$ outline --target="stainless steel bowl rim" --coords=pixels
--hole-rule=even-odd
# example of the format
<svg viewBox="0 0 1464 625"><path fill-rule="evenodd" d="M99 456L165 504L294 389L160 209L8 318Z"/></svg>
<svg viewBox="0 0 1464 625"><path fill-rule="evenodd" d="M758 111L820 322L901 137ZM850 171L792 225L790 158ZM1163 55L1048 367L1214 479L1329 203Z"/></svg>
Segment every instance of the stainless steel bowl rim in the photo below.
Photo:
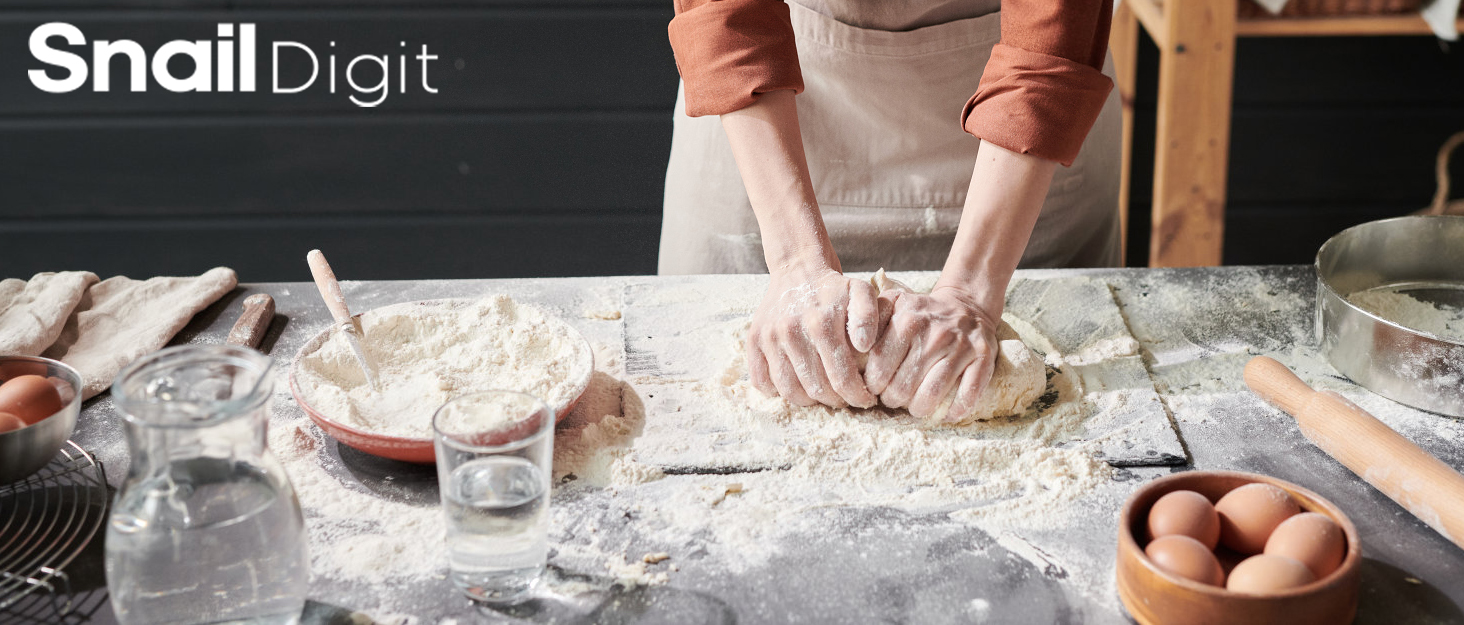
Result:
<svg viewBox="0 0 1464 625"><path fill-rule="evenodd" d="M79 397L83 392L82 376L76 369L63 362L38 356L12 355L0 356L2 361L22 361L53 366L69 374L74 381L73 390ZM64 411L68 408L64 405L62 410L47 416L46 418L36 422L38 424L47 420L59 413ZM1 436L23 431L30 427L1 433Z"/></svg>
<svg viewBox="0 0 1464 625"><path fill-rule="evenodd" d="M1322 259L1329 247L1334 245L1348 233L1369 227L1384 226L1390 223L1421 219L1441 219L1464 220L1464 216L1440 215L1430 215L1428 216L1404 216L1366 222L1349 227L1328 238L1319 249L1314 258L1313 266L1320 285L1340 300L1344 305L1372 319L1397 329L1427 338L1457 346L1464 346L1464 341L1440 336L1413 328L1380 316L1355 304L1348 299L1348 295L1341 292L1333 286L1330 275L1322 270Z"/></svg>
<svg viewBox="0 0 1464 625"><path fill-rule="evenodd" d="M45 357L17 356L0 356L0 368L9 363L30 363L45 367L47 377L62 377L71 388L71 397L66 400L61 410L23 428L0 434L0 485L25 480L49 464L73 433L79 416L84 387L81 375L72 367L64 363Z"/></svg>
<svg viewBox="0 0 1464 625"><path fill-rule="evenodd" d="M1453 417L1464 417L1464 386L1457 382L1464 373L1464 341L1441 337L1380 316L1353 303L1345 296L1378 287L1437 284L1439 288L1455 288L1464 282L1464 216L1407 216L1362 223L1346 229L1329 238L1318 250L1314 265L1318 285L1314 318L1319 354L1337 371L1359 385L1379 395L1411 407Z"/></svg>

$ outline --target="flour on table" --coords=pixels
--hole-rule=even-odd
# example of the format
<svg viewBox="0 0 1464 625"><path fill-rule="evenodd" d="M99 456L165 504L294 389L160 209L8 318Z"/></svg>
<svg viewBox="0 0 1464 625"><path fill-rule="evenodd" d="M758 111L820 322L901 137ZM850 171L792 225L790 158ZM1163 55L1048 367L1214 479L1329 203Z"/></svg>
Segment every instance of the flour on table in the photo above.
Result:
<svg viewBox="0 0 1464 625"><path fill-rule="evenodd" d="M448 571L443 514L437 502L407 502L371 491L353 479L327 451L331 439L303 417L283 418L277 414L268 428L269 447L284 468L303 508L312 547L312 571L334 578L376 584L388 581L416 581L444 579ZM607 415L600 419L600 434L585 435L579 428L558 434L555 446L555 467L566 465L592 452L579 446L583 440L595 446L594 453L615 455L616 432L629 432L629 426L621 426L621 382L608 374L596 373L575 412ZM624 484L648 480L632 476L634 469L618 472L609 468L605 469ZM618 365L609 347L595 345L603 363L612 368ZM276 405L288 400L285 379L276 382Z"/></svg>
<svg viewBox="0 0 1464 625"><path fill-rule="evenodd" d="M328 439L302 417L270 424L268 445L284 467L304 511L307 529L311 535L312 572L337 578L377 583L392 579L427 579L435 575L445 575L448 564L445 551L445 526L439 505L415 505L386 498L333 474L327 467L332 461L323 449Z"/></svg>
<svg viewBox="0 0 1464 625"><path fill-rule="evenodd" d="M1117 344L1066 356L1050 351L1039 400L1025 402L1018 415L962 424L934 424L897 409L858 410L792 406L780 398L758 395L746 378L739 334L745 330L748 311L707 300L707 332L665 348L705 355L715 366L695 375L629 375L620 341L593 343L596 369L575 411L560 424L555 437L550 532L552 570L567 571L592 587L676 584L678 575L735 574L774 565L815 536L831 536L845 511L862 510L859 514L919 517L947 531L969 525L995 536L1062 531L1110 514L1131 487L1114 481L1115 470L1095 456L1087 438L1087 421L1102 410L1103 394L1085 386L1090 376L1063 358L1088 361L1112 354L1133 359L1133 351ZM314 567L334 578L363 581L436 579L446 570L440 510L386 499L355 484L324 452L310 447L328 439L300 420L302 446L294 448L293 424L272 424L271 441L296 483L315 545L331 545L314 556ZM684 447L690 457L709 457L740 449L756 450L767 466L729 475L715 473L715 465L680 474L648 460L666 445ZM1041 549L1011 550L1018 557L1073 570L1095 570L1112 563L1083 561L1084 551L1041 542ZM703 432L683 431L656 437L681 409L687 414L717 414L727 439L709 440ZM1112 596L1111 577L1074 580L1093 596ZM910 526L872 521L884 535L930 531L926 521ZM693 284L657 292L667 298L684 297L701 305ZM1041 346L1043 338L1012 322L1021 343ZM570 593L568 581L554 592Z"/></svg>
<svg viewBox="0 0 1464 625"><path fill-rule="evenodd" d="M671 563L709 558L733 571L751 570L772 561L805 536L826 534L827 511L850 508L895 509L913 515L932 515L994 531L1004 528L1041 529L1067 526L1100 504L1094 496L1112 483L1113 470L1085 445L1085 420L1099 410L1099 398L1084 391L1081 376L1065 374L1061 361L1049 383L1042 360L1021 342L1029 338L1004 328L1002 337L1017 343L1008 353L1028 357L1038 376L1034 394L1018 400L1017 415L950 425L917 419L903 409L802 407L757 392L747 379L741 342L747 316L720 309L700 314L722 329L670 347L725 361L725 369L707 377L681 378L653 375L629 378L619 386L621 411L605 400L603 411L578 410L562 424L555 441L556 500L604 502L593 506L557 507L551 536L558 565L579 570L607 570L621 582L658 583L643 554L668 555ZM699 432L647 436L646 429L667 427L647 420L671 418L672 412L718 415L718 438ZM707 466L670 467L649 463L648 457L702 458ZM758 464L738 469L739 458ZM667 445L685 453L667 455ZM634 533L616 526L633 523ZM1134 352L1110 348L1128 358Z"/></svg>
<svg viewBox="0 0 1464 625"><path fill-rule="evenodd" d="M1406 293L1390 290L1381 289L1357 292L1346 296L1349 302L1377 316L1417 331L1427 332L1441 338L1454 341L1464 341L1464 309L1431 303L1416 298Z"/></svg>
<svg viewBox="0 0 1464 625"><path fill-rule="evenodd" d="M654 586L663 585L669 581L669 576L667 572L650 572L647 567L661 561L654 562L644 559L628 563L623 555L617 555L606 560L605 567L617 584L629 588L640 586Z"/></svg>
<svg viewBox="0 0 1464 625"><path fill-rule="evenodd" d="M341 424L384 435L421 439L431 437L431 418L438 407L453 398L470 392L493 389L514 390L534 395L556 409L573 401L594 368L590 350L579 334L563 322L501 294L476 301L454 301L399 304L376 309L360 316L364 337L362 347L377 369L379 392L371 391L345 336L335 331L316 351L301 356L296 364L297 386L302 398L314 409Z"/></svg>

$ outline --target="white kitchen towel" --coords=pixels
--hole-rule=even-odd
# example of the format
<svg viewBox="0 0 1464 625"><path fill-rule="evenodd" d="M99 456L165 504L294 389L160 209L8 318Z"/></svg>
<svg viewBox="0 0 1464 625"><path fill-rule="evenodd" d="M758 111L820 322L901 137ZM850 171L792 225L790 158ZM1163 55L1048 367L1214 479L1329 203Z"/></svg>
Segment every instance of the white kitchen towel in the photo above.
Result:
<svg viewBox="0 0 1464 625"><path fill-rule="evenodd" d="M140 281L118 276L92 285L72 310L57 340L40 355L70 364L79 371L83 379L83 398L89 398L107 389L118 372L130 362L165 346L197 314L237 286L237 277L233 269L218 267L196 277L158 277Z"/></svg>
<svg viewBox="0 0 1464 625"><path fill-rule="evenodd" d="M1426 0L1421 12L1424 19L1439 38L1449 41L1455 41L1459 39L1458 20L1460 13L1461 0Z"/></svg>
<svg viewBox="0 0 1464 625"><path fill-rule="evenodd" d="M1274 15L1279 13L1290 0L1255 0L1260 6Z"/></svg>
<svg viewBox="0 0 1464 625"><path fill-rule="evenodd" d="M68 318L90 286L98 282L98 277L90 272L38 273L29 280L13 279L0 280L0 355L38 356L59 337Z"/></svg>

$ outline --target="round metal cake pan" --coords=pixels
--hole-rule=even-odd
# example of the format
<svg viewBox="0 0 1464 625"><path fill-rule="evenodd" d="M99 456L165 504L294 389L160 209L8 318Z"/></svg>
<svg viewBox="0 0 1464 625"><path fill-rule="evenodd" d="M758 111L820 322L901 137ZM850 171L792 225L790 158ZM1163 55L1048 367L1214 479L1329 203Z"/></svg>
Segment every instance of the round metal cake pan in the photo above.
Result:
<svg viewBox="0 0 1464 625"><path fill-rule="evenodd" d="M1409 216L1365 223L1337 233L1320 248L1315 262L1318 279L1316 326L1322 354L1339 372L1373 392L1406 405L1454 417L1464 417L1464 342L1457 337L1439 336L1411 328L1358 307L1346 298L1356 292L1385 289L1410 294L1426 301L1464 305L1464 216Z"/></svg>

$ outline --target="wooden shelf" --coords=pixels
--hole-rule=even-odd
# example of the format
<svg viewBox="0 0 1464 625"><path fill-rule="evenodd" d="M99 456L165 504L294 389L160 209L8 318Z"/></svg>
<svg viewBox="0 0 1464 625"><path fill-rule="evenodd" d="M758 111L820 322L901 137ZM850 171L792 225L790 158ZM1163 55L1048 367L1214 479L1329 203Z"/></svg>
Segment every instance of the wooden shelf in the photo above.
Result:
<svg viewBox="0 0 1464 625"><path fill-rule="evenodd" d="M1408 35L1432 35L1433 31L1425 21L1417 14L1402 15L1292 18L1266 18L1238 20L1236 30L1237 36L1385 36ZM1458 20L1459 29L1464 31L1464 17Z"/></svg>
<svg viewBox="0 0 1464 625"><path fill-rule="evenodd" d="M1150 267L1216 265L1222 260L1225 199L1235 45L1237 37L1274 36L1367 36L1434 35L1426 22L1417 14L1375 16L1237 19L1237 0L1120 0L1115 14L1110 42L1117 71L1117 84L1123 109L1122 179L1119 193L1120 213L1126 223L1132 168L1135 83L1139 31L1147 31L1160 49L1160 66L1156 115L1155 166L1150 239ZM1464 31L1464 17L1457 24Z"/></svg>
<svg viewBox="0 0 1464 625"><path fill-rule="evenodd" d="M1279 18L1274 17L1242 19L1236 22L1236 35L1247 37L1270 36L1383 36L1432 35L1433 31L1419 14L1398 14L1398 15ZM1165 45L1169 34L1164 22L1164 10L1159 0L1122 0L1150 35L1161 47ZM1457 21L1459 30L1464 31L1464 17Z"/></svg>

